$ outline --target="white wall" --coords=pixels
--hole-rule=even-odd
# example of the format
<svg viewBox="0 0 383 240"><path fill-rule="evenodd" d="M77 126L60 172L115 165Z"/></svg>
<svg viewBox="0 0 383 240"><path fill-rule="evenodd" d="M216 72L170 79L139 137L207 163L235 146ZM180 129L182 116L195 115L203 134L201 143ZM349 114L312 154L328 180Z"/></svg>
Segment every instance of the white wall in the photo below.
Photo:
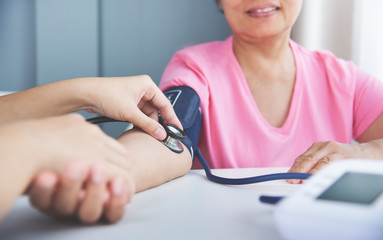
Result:
<svg viewBox="0 0 383 240"><path fill-rule="evenodd" d="M344 59L351 60L371 74L375 76L383 81L383 27L381 26L383 22L383 15L381 11L383 8L383 0L304 0L302 12L293 30L292 36L294 40L311 50L318 50L325 49L329 50L339 57Z"/></svg>
<svg viewBox="0 0 383 240"><path fill-rule="evenodd" d="M358 65L376 77L383 81L383 26L382 28L383 20L383 13L382 15L383 4L383 0L355 0L355 12L354 53L353 59Z"/></svg>
<svg viewBox="0 0 383 240"><path fill-rule="evenodd" d="M302 12L295 25L292 34L294 40L311 50L316 50L325 49L329 50L339 57L346 59L352 59L353 43L353 24L354 0L304 0Z"/></svg>

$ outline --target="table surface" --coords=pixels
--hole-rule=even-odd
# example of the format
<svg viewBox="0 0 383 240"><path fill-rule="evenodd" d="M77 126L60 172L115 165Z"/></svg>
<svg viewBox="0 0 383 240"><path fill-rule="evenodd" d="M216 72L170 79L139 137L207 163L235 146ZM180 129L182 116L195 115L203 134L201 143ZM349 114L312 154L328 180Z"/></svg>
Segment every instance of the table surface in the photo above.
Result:
<svg viewBox="0 0 383 240"><path fill-rule="evenodd" d="M9 214L0 225L0 239L36 239L40 240L47 239L64 240L89 239L185 239L282 239L277 230L273 217L274 206L262 203L258 200L260 195L288 196L300 186L289 184L283 180L238 186L220 185L207 180L203 170L191 170L187 175L164 184L155 188L136 194L131 202L126 208L125 215L121 221L115 224L99 224L92 226L87 226L79 224L59 222L39 213L30 206L26 197L22 197L18 200ZM221 169L211 170L215 174L228 177L246 177L271 173L287 172L287 168L252 168L250 169Z"/></svg>
<svg viewBox="0 0 383 240"><path fill-rule="evenodd" d="M0 96L6 95L14 92L8 91L0 91Z"/></svg>

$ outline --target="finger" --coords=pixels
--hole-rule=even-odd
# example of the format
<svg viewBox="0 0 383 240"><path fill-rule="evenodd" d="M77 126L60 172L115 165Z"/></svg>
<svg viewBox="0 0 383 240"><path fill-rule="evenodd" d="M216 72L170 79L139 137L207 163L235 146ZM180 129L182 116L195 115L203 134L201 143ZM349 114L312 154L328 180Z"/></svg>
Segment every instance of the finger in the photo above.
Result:
<svg viewBox="0 0 383 240"><path fill-rule="evenodd" d="M38 175L35 179L29 191L30 202L32 206L42 211L47 211L51 206L52 201L58 181L58 177L56 173L47 171L48 172L43 172L39 174Z"/></svg>
<svg viewBox="0 0 383 240"><path fill-rule="evenodd" d="M171 123L177 126L182 129L184 129L183 128L175 112L173 107L170 102L162 92L161 90L157 88L153 97L152 100L153 105L157 107L160 111L161 115L165 122Z"/></svg>
<svg viewBox="0 0 383 240"><path fill-rule="evenodd" d="M321 151L320 147L320 143L314 143L309 149L297 158L292 166L288 171L289 172L302 173L308 173L316 164L319 159L324 155L324 151ZM290 179L286 181L293 184L297 184L302 183L302 181L298 179Z"/></svg>
<svg viewBox="0 0 383 240"><path fill-rule="evenodd" d="M146 103L143 105L138 107L144 114L157 121L158 121L158 116L159 114L158 109L151 104L150 103Z"/></svg>
<svg viewBox="0 0 383 240"><path fill-rule="evenodd" d="M136 188L134 182L133 176L130 173L129 175L125 175L125 183L127 187L127 193L125 201L126 199L126 204L129 204L131 201L133 197L136 192Z"/></svg>
<svg viewBox="0 0 383 240"><path fill-rule="evenodd" d="M336 160L341 158L341 155L335 154L330 154L332 155L325 156L320 159L315 166L311 169L309 173L314 174L318 172L321 169L332 162Z"/></svg>
<svg viewBox="0 0 383 240"><path fill-rule="evenodd" d="M295 161L293 165L288 172L308 172L319 160L320 159L328 154L328 150L326 148L322 147L323 143L321 142L317 142L319 143L314 143L307 151L298 157Z"/></svg>
<svg viewBox="0 0 383 240"><path fill-rule="evenodd" d="M126 202L127 204L127 189L126 185L123 180L124 179L118 178L114 179L110 182L109 190L111 194L110 193L110 198L106 205L105 206L105 211L104 215L108 222L114 223L121 219L124 213Z"/></svg>
<svg viewBox="0 0 383 240"><path fill-rule="evenodd" d="M172 105L168 99L159 88L155 85L153 81L150 81L149 85L146 89L145 93L141 100L142 101L146 101L151 102L154 107L158 110L160 111L161 115L165 122L171 123L177 126L182 129L183 129L181 124L174 110Z"/></svg>
<svg viewBox="0 0 383 240"><path fill-rule="evenodd" d="M72 216L75 212L79 203L78 198L79 193L81 190L83 183L86 178L87 174L85 167L82 163L74 161L69 163L64 169L60 177L60 181L58 190L56 192L55 198L53 206L53 211L57 214L61 216Z"/></svg>
<svg viewBox="0 0 383 240"><path fill-rule="evenodd" d="M99 220L102 214L105 196L106 180L105 176L105 172L101 164L97 163L91 167L91 172L88 179L86 191L85 195L81 204L78 211L78 216L81 221L89 224L94 223Z"/></svg>
<svg viewBox="0 0 383 240"><path fill-rule="evenodd" d="M161 124L148 116L142 112L142 111L137 108L135 109L137 110L132 113L132 118L131 120L133 124L141 129L150 135L156 138L157 139L161 140L165 139L166 135L166 131L165 130Z"/></svg>

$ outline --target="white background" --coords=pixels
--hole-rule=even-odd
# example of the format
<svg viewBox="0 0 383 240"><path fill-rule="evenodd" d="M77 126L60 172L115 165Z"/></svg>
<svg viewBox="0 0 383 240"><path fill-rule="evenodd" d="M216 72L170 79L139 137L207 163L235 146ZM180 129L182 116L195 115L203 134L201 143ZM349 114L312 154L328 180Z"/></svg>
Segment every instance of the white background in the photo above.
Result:
<svg viewBox="0 0 383 240"><path fill-rule="evenodd" d="M295 26L293 33L294 40L311 50L328 49L340 58L351 60L371 74L383 81L383 29L382 25L383 21L383 0L304 0L302 12Z"/></svg>

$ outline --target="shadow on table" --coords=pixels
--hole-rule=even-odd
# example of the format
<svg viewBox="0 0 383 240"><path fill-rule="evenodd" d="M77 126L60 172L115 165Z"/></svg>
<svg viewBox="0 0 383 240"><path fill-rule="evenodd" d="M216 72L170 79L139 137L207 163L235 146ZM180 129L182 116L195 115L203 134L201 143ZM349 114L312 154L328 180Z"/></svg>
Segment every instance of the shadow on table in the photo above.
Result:
<svg viewBox="0 0 383 240"><path fill-rule="evenodd" d="M91 228L97 226L107 225L108 224L86 225L82 224L74 220L72 221L66 220L60 221L44 215L33 208L26 202L22 207L14 208L10 213L3 221L0 225L0 239L34 239L39 236L49 235L53 239L59 239L54 236L60 237L67 236L64 238L69 239L67 234L62 234L64 230L67 233L71 232L72 233L81 230L85 228Z"/></svg>

